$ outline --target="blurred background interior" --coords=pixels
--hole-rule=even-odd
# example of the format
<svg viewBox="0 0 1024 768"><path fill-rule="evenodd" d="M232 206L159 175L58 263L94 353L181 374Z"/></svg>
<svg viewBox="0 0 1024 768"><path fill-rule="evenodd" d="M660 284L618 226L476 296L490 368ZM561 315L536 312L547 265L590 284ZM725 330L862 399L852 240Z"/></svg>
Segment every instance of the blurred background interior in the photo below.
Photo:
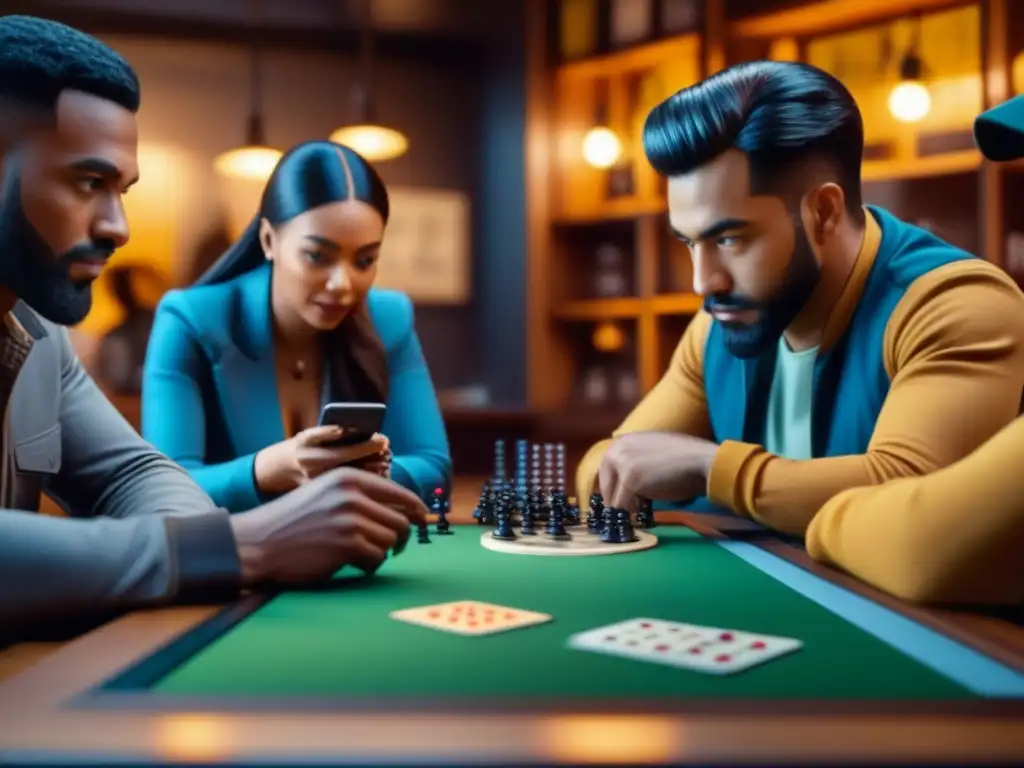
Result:
<svg viewBox="0 0 1024 768"><path fill-rule="evenodd" d="M302 140L332 136L373 158L392 192L394 217L386 240L377 284L406 291L417 306L417 327L446 416L457 474L488 473L495 437L567 442L570 466L589 443L607 434L659 377L700 300L693 295L687 256L667 234L664 187L644 159L639 136L646 113L657 101L729 63L758 58L805 60L832 72L851 89L864 112L867 134L864 174L868 199L1019 275L1024 275L1024 176L1019 168L984 163L974 146L970 127L979 111L1024 90L1024 2L1006 0L350 0L4 0L2 9L57 19L101 37L131 61L143 81L140 157L142 180L125 200L133 236L97 287L95 308L73 334L81 358L121 410L137 425L139 377L153 310L163 291L190 282L215 259L255 212L264 181L281 151Z"/></svg>

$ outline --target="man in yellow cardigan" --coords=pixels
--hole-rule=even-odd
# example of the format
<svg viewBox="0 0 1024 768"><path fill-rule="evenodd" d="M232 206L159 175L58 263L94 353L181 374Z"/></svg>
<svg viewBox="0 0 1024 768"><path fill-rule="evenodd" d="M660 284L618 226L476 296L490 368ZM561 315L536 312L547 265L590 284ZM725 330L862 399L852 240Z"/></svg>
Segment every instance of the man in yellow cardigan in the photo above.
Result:
<svg viewBox="0 0 1024 768"><path fill-rule="evenodd" d="M792 62L754 62L734 66L668 98L648 115L643 136L647 158L667 180L670 226L691 253L695 291L705 296L704 310L691 321L662 379L610 437L593 446L577 469L577 494L584 502L593 490L601 490L608 506L628 507L639 496L749 518L774 530L802 538L820 507L843 490L932 473L965 457L1018 416L1024 387L1024 296L1006 272L879 208L862 204L860 182L863 130L858 106L843 85L822 70Z"/></svg>
<svg viewBox="0 0 1024 768"><path fill-rule="evenodd" d="M968 457L929 476L900 479L879 486L846 491L831 499L816 515L807 531L807 549L814 558L844 569L868 583L909 601L936 603L1024 603L1024 418L1018 418ZM1024 96L1019 96L982 114L975 123L975 139L984 156L993 162L1024 159ZM984 402L966 401L961 406L967 414L985 408Z"/></svg>

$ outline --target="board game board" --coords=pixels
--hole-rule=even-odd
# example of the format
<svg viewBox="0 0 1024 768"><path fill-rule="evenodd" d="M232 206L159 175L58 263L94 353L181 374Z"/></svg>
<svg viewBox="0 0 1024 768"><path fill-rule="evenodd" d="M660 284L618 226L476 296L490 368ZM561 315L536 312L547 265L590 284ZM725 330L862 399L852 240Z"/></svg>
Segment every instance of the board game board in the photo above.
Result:
<svg viewBox="0 0 1024 768"><path fill-rule="evenodd" d="M483 484L473 517L484 529L479 540L483 547L503 553L550 556L594 556L629 553L655 547L659 538L648 531L657 526L650 500L640 500L635 511L605 507L600 493L590 495L585 513L581 513L577 500L566 492L564 444L532 443L519 439L515 445L515 472L510 476L506 469L506 445L502 439L495 442L494 470L490 479ZM437 516L436 535L452 535L447 517L449 500L442 489L437 489L430 501L430 509ZM419 529L419 543L430 543L430 533L425 523Z"/></svg>

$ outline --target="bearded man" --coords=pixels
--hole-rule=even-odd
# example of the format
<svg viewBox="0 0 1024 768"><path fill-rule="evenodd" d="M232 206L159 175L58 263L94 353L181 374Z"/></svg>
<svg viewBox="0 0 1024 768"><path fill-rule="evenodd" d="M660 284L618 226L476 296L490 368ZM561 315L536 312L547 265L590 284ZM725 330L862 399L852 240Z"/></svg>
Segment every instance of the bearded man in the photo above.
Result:
<svg viewBox="0 0 1024 768"><path fill-rule="evenodd" d="M235 515L217 507L185 472L137 434L86 374L70 345L66 327L83 321L92 306L92 285L110 258L130 238L122 198L138 179L137 128L140 88L135 72L121 56L95 38L56 22L25 16L1 16L0 21L0 467L0 628L13 635L38 620L58 620L189 600L225 600L264 584L304 584L324 581L347 565L371 574L408 540L410 524L426 520L424 501L397 484L368 472L345 467L321 475L295 490ZM42 492L59 502L68 517L37 515Z"/></svg>
<svg viewBox="0 0 1024 768"><path fill-rule="evenodd" d="M834 77L805 63L755 62L733 66L664 100L649 113L642 136L647 158L667 182L669 221L674 235L690 249L695 291L704 297L704 308L690 323L664 375L612 436L593 446L577 469L577 492L582 501L599 489L607 506L631 508L638 497L747 518L783 534L801 537L820 506L843 490L936 471L967 455L1019 415L1024 379L1024 295L1005 272L882 209L862 203L861 169L864 141L861 113L848 90Z"/></svg>

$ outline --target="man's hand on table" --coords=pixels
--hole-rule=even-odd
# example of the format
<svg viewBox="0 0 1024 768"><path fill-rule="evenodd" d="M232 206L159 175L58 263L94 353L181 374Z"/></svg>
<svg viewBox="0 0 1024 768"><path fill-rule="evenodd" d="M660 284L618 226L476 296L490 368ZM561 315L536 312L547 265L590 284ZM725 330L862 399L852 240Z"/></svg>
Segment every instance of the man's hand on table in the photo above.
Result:
<svg viewBox="0 0 1024 768"><path fill-rule="evenodd" d="M719 446L715 443L688 435L660 432L638 432L624 435L615 439L603 457L598 474L598 485L607 507L634 509L638 497L654 500L679 500L706 494L708 473Z"/></svg>
<svg viewBox="0 0 1024 768"><path fill-rule="evenodd" d="M427 510L422 500L404 487L373 473L349 467L344 467L324 473L295 490L251 511L232 515L231 520L242 564L243 580L246 587L268 582L284 584L305 584L326 581L346 564L372 574L383 562L389 551L400 552L409 540L410 527L426 520Z"/></svg>

